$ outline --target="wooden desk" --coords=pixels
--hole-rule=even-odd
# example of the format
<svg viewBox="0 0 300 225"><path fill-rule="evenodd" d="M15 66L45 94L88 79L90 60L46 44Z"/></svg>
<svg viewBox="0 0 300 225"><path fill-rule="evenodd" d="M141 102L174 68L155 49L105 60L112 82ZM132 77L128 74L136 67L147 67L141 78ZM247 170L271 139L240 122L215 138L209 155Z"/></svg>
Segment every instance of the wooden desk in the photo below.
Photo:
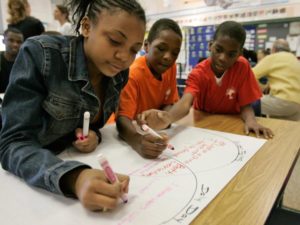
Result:
<svg viewBox="0 0 300 225"><path fill-rule="evenodd" d="M267 142L245 166L239 172L223 190L199 215L193 222L192 225L263 225L265 222L279 194L284 186L300 148L300 140L299 136L300 130L300 123L281 120L262 118L258 118L259 123L272 129L276 136ZM191 125L198 127L239 134L243 134L243 122L239 117L235 116L213 115L190 111L190 115L177 122L180 124Z"/></svg>

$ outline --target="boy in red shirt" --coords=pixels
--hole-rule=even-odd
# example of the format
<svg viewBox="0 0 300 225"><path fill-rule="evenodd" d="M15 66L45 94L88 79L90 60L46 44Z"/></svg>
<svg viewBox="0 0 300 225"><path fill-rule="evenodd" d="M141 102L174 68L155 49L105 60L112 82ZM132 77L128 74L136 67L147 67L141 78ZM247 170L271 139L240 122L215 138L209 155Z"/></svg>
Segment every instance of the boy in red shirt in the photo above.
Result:
<svg viewBox="0 0 300 225"><path fill-rule="evenodd" d="M131 122L136 119L137 114L141 113L146 110L153 109L159 109L166 110L179 99L176 83L176 67L175 62L179 54L182 40L182 33L177 23L170 19L160 19L154 23L149 32L147 40L147 54L136 59L130 68L129 80L121 94L119 107L117 115L117 126L120 136L142 156L148 158L156 158L167 147L167 138L163 133L161 138L156 137L149 134L143 135L137 132L135 127Z"/></svg>
<svg viewBox="0 0 300 225"><path fill-rule="evenodd" d="M232 21L226 21L218 26L210 47L211 57L197 65L190 73L186 83L187 85L183 96L168 112L164 112L156 110L152 110L146 111L139 116L141 123L147 123L152 127L158 129L162 129L183 117L188 113L192 103L195 109L211 113L232 114L240 113L245 123L245 133L247 134L253 130L258 138L260 132L262 132L265 138L270 138L274 135L271 130L258 124L255 118L251 103L259 99L262 95L256 80L249 64L247 60L241 56L243 46L245 41L246 35L245 31L239 23Z"/></svg>

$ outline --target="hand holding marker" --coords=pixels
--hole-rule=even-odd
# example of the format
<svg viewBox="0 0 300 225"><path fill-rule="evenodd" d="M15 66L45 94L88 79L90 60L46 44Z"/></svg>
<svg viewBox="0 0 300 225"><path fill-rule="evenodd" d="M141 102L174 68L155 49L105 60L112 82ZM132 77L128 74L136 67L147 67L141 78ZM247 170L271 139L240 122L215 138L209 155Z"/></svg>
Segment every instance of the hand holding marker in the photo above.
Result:
<svg viewBox="0 0 300 225"><path fill-rule="evenodd" d="M147 125L145 124L144 123L141 127L143 131L147 132L147 133L152 135L161 139L163 139L163 137L156 132ZM168 144L167 147L168 148L171 150L175 150L174 146L173 146L170 144Z"/></svg>
<svg viewBox="0 0 300 225"><path fill-rule="evenodd" d="M113 184L116 182L119 182L117 175L114 173L108 161L103 155L104 154L99 154L97 157L100 165L104 171L104 173L106 177L112 185ZM123 203L127 203L128 201L127 195L124 193L121 197L121 198L123 201Z"/></svg>

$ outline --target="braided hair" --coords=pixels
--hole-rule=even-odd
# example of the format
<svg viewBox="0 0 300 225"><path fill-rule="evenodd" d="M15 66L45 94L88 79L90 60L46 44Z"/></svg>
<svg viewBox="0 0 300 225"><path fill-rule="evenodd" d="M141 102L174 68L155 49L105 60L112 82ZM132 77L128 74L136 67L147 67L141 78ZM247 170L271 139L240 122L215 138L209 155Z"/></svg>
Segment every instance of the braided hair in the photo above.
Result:
<svg viewBox="0 0 300 225"><path fill-rule="evenodd" d="M72 17L74 24L76 24L75 30L79 35L79 31L81 24L82 19L86 16L93 22L96 23L99 15L103 9L105 9L111 12L115 12L117 10L123 10L130 14L135 16L146 24L146 19L144 10L139 3L135 0L70 0L69 5L70 11L74 12Z"/></svg>

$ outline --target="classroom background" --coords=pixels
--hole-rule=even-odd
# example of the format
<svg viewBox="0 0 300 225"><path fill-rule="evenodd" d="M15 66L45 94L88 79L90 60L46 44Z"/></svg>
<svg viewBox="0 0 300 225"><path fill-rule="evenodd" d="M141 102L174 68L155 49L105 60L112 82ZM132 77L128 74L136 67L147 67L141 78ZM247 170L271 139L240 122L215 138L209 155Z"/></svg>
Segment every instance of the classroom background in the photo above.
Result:
<svg viewBox="0 0 300 225"><path fill-rule="evenodd" d="M181 51L177 61L177 69L178 87L181 94L184 87L185 80L189 72L196 64L200 58L204 58L209 57L208 44L211 39L217 25L226 20L234 20L242 23L246 30L247 34L246 42L244 47L248 50L257 52L260 49L264 49L271 48L272 44L276 39L281 38L288 40L291 50L300 59L300 0L199 0L140 0L140 2L146 10L147 18L147 27L150 28L154 21L160 18L166 17L174 19L180 26L184 35ZM59 23L53 19L53 12L56 4L63 4L64 0L29 0L31 7L31 15L41 20L47 31L57 30ZM1 0L0 9L0 51L4 51L4 46L2 42L3 37L2 34L7 26L7 0Z"/></svg>

